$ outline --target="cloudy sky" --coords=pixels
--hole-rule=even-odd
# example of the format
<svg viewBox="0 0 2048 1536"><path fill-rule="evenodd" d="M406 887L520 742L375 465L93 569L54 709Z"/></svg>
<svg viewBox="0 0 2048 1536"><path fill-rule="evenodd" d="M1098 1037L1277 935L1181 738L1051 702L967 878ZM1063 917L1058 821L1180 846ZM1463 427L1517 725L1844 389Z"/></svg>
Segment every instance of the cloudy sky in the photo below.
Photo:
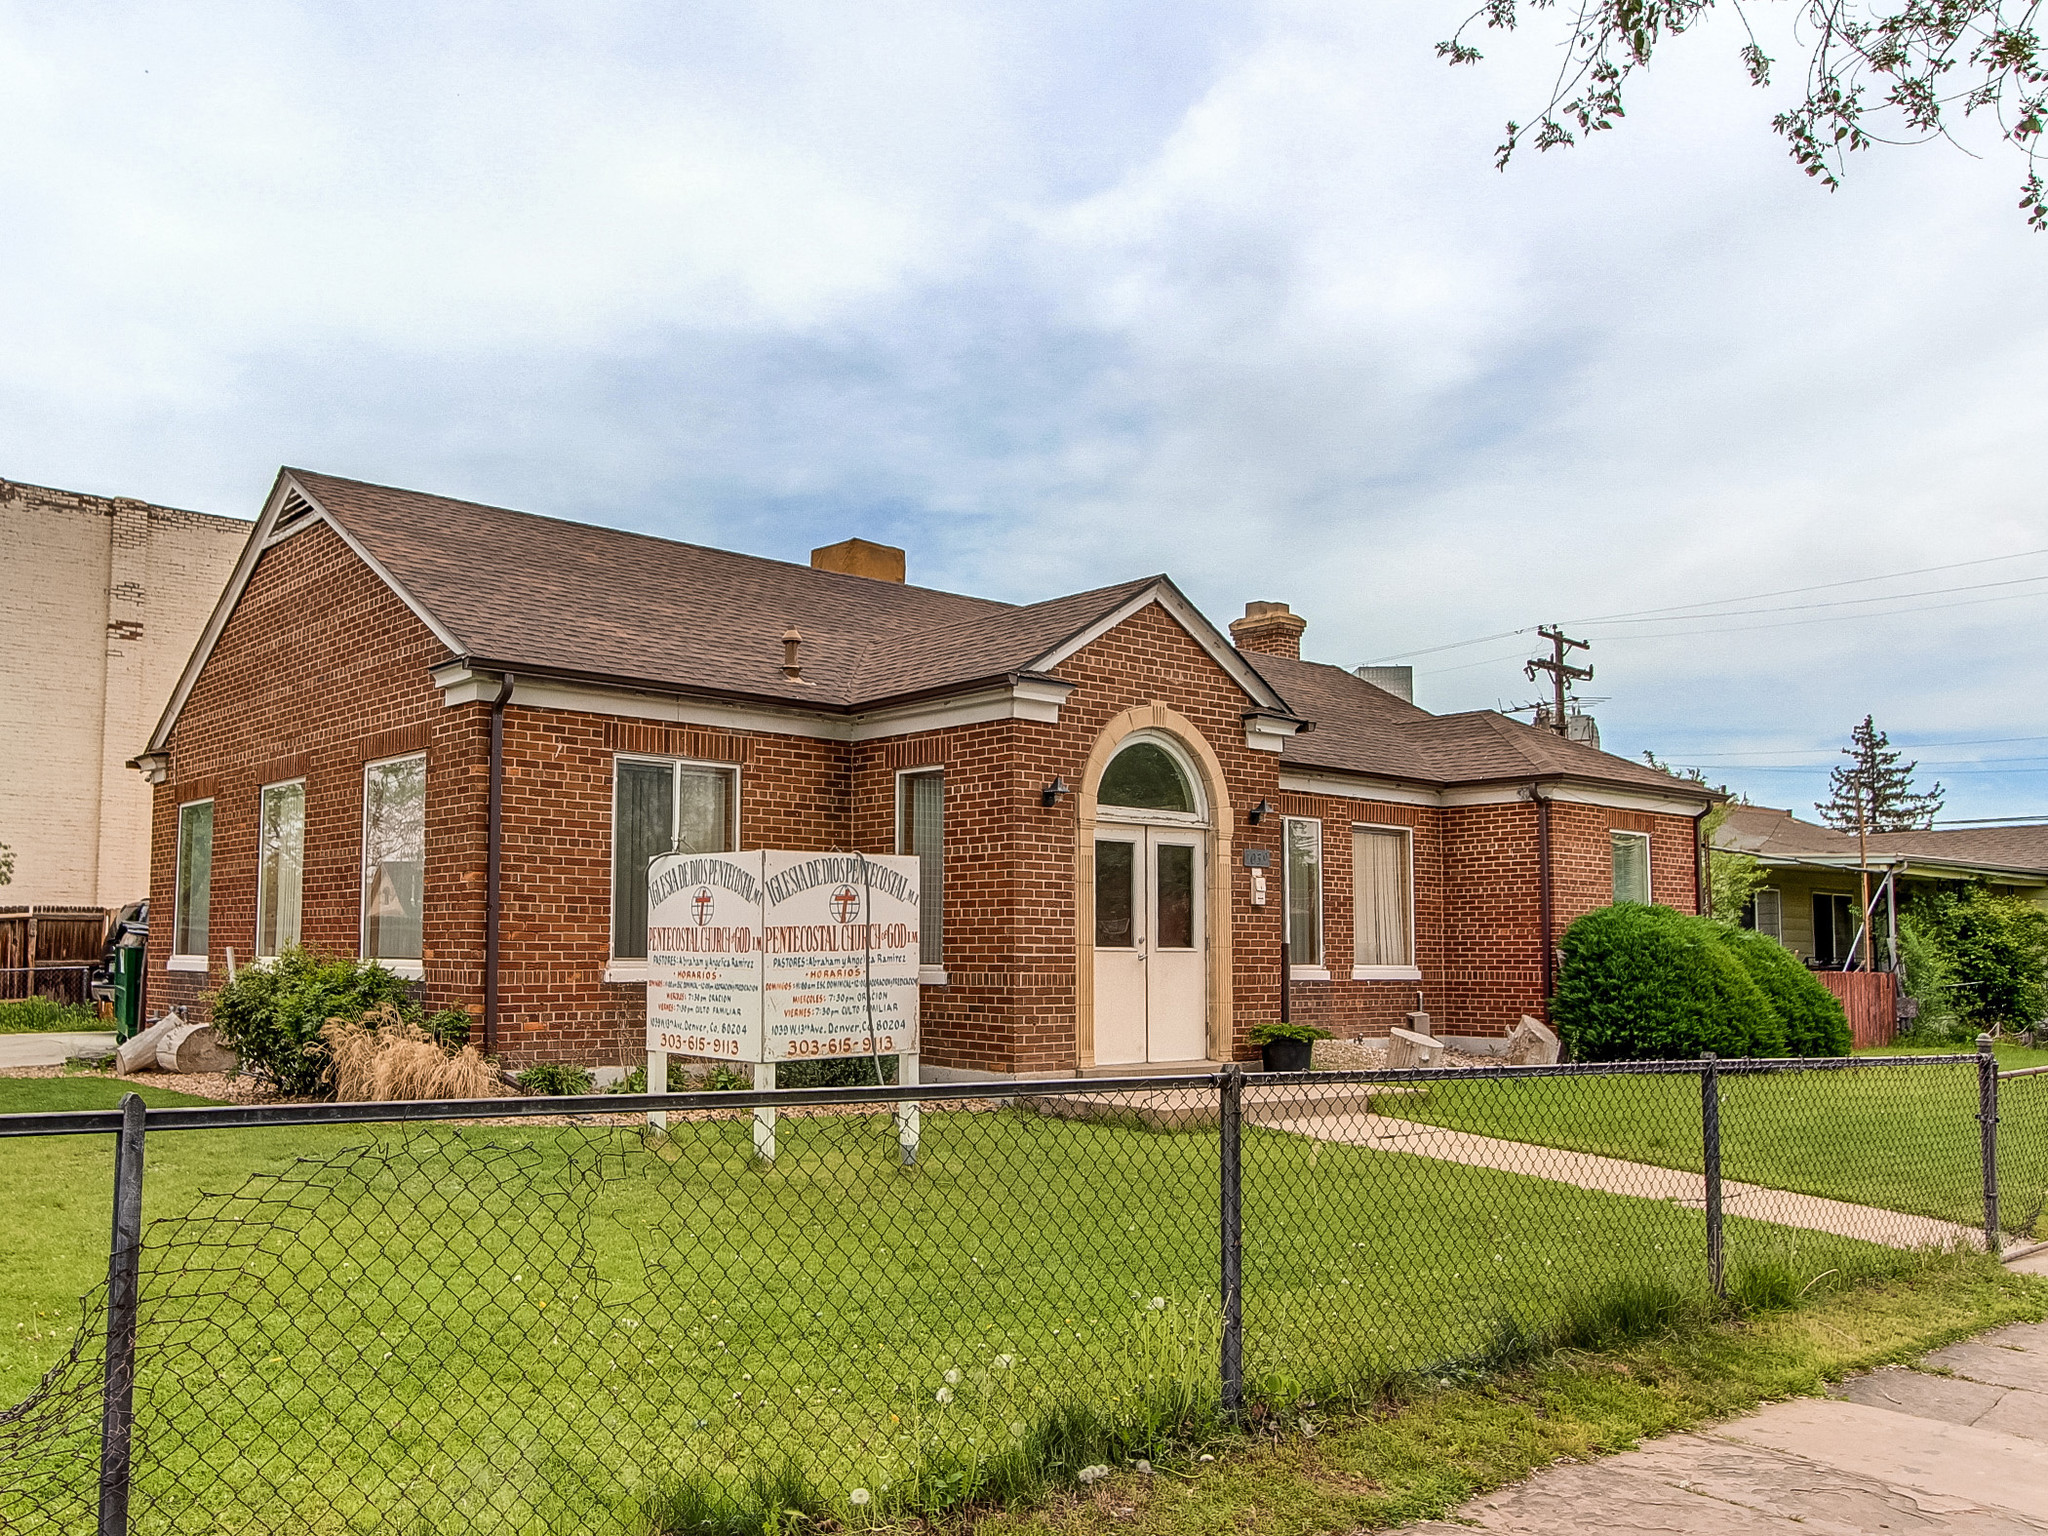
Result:
<svg viewBox="0 0 2048 1536"><path fill-rule="evenodd" d="M1356 0L970 5L745 3L36 5L0 0L0 477L252 516L280 462L801 560L812 545L855 534L907 546L914 581L1022 601L1165 569L1220 623L1254 597L1293 603L1317 661L1414 660L1419 701L1438 711L1524 702L1528 626L1563 619L1594 642L1596 710L1609 748L1699 764L1761 803L1810 807L1831 751L1866 712L1949 785L1951 815L2048 814L2048 506L2048 238L2025 232L2009 157L1928 147L1869 155L1832 197L1795 173L1767 124L1784 99L1744 85L1726 17L1690 37L1638 87L1625 128L1587 147L1491 169L1501 122L1541 105L1550 39L1530 34L1453 73L1431 56L1460 6Z"/></svg>

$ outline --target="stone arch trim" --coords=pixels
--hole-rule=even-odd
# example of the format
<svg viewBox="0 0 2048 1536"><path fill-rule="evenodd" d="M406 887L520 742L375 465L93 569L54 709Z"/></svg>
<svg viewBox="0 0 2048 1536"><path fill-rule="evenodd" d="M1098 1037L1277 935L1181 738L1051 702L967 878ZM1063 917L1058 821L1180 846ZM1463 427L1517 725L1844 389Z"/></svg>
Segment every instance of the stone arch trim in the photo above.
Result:
<svg viewBox="0 0 2048 1536"><path fill-rule="evenodd" d="M1076 1066L1083 1069L1094 1066L1093 961L1095 915L1093 851L1098 822L1098 788L1111 758L1128 738L1145 730L1168 734L1184 749L1199 771L1209 814L1206 899L1207 989L1206 1051L1212 1060L1229 1060L1234 1028L1234 951L1232 921L1232 836L1236 818L1222 761L1194 723L1165 704L1157 701L1126 710L1110 720L1099 733L1082 771L1076 797L1075 893L1076 927Z"/></svg>

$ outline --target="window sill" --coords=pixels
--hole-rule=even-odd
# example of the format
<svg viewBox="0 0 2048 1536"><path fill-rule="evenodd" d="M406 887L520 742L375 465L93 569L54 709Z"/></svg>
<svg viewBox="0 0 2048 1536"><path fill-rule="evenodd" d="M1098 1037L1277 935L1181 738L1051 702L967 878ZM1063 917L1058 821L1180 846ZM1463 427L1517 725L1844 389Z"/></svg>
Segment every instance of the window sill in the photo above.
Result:
<svg viewBox="0 0 2048 1536"><path fill-rule="evenodd" d="M949 982L947 971L943 966L926 966L920 965L918 979L920 986L947 986Z"/></svg>
<svg viewBox="0 0 2048 1536"><path fill-rule="evenodd" d="M1290 978L1295 981L1332 981L1332 973L1324 966L1305 966L1297 965L1290 968Z"/></svg>
<svg viewBox="0 0 2048 1536"><path fill-rule="evenodd" d="M210 970L208 958L203 955L190 956L186 955L171 955L166 962L165 969L169 972L187 972L206 973Z"/></svg>
<svg viewBox="0 0 2048 1536"><path fill-rule="evenodd" d="M420 981L424 980L424 966L422 961L369 957L367 962L376 965L403 980Z"/></svg>
<svg viewBox="0 0 2048 1536"><path fill-rule="evenodd" d="M1414 966L1358 965L1352 968L1351 979L1363 981L1398 981L1419 982L1423 979L1420 969Z"/></svg>
<svg viewBox="0 0 2048 1536"><path fill-rule="evenodd" d="M602 976L602 982L609 984L646 984L652 979L649 962L642 959L614 959L607 966Z"/></svg>

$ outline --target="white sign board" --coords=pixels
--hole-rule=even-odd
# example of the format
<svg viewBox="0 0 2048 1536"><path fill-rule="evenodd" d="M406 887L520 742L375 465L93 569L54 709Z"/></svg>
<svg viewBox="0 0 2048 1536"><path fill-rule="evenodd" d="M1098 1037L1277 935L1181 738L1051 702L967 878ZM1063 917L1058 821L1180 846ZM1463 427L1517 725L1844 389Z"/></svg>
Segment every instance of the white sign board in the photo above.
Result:
<svg viewBox="0 0 2048 1536"><path fill-rule="evenodd" d="M661 856L650 861L647 1046L650 1052L751 1063L917 1052L920 866L916 857L785 852L752 853Z"/></svg>
<svg viewBox="0 0 2048 1536"><path fill-rule="evenodd" d="M656 856L649 865L647 1044L649 1051L738 1062L762 1062L764 960L761 939L763 853Z"/></svg>
<svg viewBox="0 0 2048 1536"><path fill-rule="evenodd" d="M765 855L763 932L765 940L764 1011L766 1061L911 1053L917 1050L920 895L919 861L916 857L770 852Z"/></svg>

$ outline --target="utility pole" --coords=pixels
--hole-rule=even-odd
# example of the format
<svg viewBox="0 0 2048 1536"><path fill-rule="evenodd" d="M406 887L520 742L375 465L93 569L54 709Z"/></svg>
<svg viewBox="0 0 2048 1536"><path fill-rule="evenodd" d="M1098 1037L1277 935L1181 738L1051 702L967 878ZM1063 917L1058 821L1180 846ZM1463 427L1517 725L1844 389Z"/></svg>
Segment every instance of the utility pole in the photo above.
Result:
<svg viewBox="0 0 2048 1536"><path fill-rule="evenodd" d="M1856 800L1860 874L1861 926L1863 938L1863 969L1867 972L1874 970L1871 926L1872 921L1867 840L1868 822L1865 809L1866 786L1859 782Z"/></svg>
<svg viewBox="0 0 2048 1536"><path fill-rule="evenodd" d="M1538 635L1552 644L1553 656L1546 659L1533 659L1525 665L1525 676L1532 682L1538 671L1548 672L1553 679L1554 699L1553 729L1561 736L1569 734L1564 711L1568 680L1589 680L1595 675L1592 666L1582 668L1566 664L1567 651L1589 649L1589 643L1565 637L1560 626L1553 627L1539 626Z"/></svg>

